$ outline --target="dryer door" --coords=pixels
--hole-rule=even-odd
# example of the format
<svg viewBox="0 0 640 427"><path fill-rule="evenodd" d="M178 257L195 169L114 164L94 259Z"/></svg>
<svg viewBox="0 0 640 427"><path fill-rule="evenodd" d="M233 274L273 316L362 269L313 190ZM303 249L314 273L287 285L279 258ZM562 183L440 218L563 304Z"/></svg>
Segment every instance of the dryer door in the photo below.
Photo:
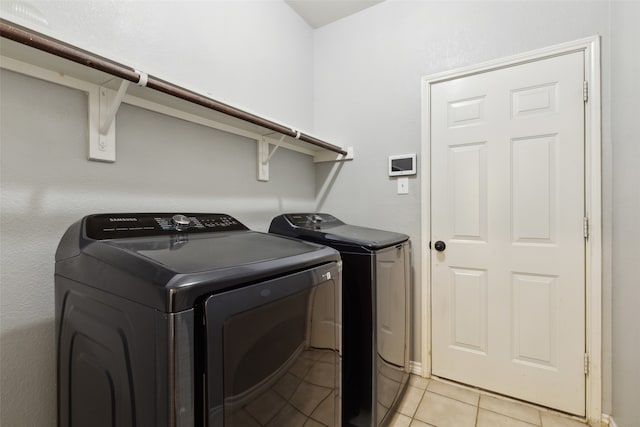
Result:
<svg viewBox="0 0 640 427"><path fill-rule="evenodd" d="M206 369L204 376L207 425L211 427L244 427L264 425L283 425L294 419L299 426L311 419L329 426L339 425L338 419L339 332L337 291L339 286L339 271L335 262L305 271L208 297L204 304L204 316L206 343Z"/></svg>

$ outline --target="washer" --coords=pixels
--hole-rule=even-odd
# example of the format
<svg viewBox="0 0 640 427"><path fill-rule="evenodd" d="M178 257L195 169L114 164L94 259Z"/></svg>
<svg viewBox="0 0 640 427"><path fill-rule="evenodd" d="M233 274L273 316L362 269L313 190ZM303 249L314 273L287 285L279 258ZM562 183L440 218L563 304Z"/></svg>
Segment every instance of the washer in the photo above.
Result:
<svg viewBox="0 0 640 427"><path fill-rule="evenodd" d="M333 216L325 213L295 213L279 215L272 220L269 232L330 246L339 250L343 262L342 307L342 426L370 427L386 424L393 414L393 409L402 397L409 377L410 337L410 244L408 235L346 224Z"/></svg>
<svg viewBox="0 0 640 427"><path fill-rule="evenodd" d="M89 215L71 226L63 236L56 253L55 277L58 417L58 426L245 427L256 425L283 425L280 421L294 418L302 424L309 418L326 425L338 426L340 418L337 291L340 285L340 260L338 252L328 247L250 230L228 214L120 213Z"/></svg>

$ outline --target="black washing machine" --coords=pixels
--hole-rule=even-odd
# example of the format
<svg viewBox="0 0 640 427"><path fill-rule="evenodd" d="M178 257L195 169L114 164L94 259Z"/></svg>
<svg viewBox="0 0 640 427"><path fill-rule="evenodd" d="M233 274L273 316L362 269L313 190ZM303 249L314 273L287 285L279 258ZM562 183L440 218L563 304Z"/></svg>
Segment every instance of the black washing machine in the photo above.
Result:
<svg viewBox="0 0 640 427"><path fill-rule="evenodd" d="M241 427L314 424L340 426L338 293L340 285L340 254L331 248L284 237L251 231L227 214L196 214L176 215L169 213L137 214L123 213L91 215L72 225L63 236L56 253L55 278L58 426Z"/></svg>
<svg viewBox="0 0 640 427"><path fill-rule="evenodd" d="M331 215L320 213L296 213L277 216L272 221L268 232L331 246L339 251L343 262L341 299L342 349L342 426L373 427L388 423L405 390L409 374L410 328L410 292L411 282L409 237L403 234L346 224Z"/></svg>

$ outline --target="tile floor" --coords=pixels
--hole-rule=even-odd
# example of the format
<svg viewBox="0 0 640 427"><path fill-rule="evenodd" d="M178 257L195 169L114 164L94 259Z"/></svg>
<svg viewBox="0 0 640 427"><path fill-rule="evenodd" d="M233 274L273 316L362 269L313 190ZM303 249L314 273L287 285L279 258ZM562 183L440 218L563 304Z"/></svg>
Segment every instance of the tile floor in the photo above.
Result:
<svg viewBox="0 0 640 427"><path fill-rule="evenodd" d="M587 427L584 423L546 409L514 401L436 379L425 379L411 374L405 395L389 423L390 427ZM335 352L319 350L307 350L302 352L283 375L267 389L249 402L236 405L225 424L238 427L318 427L334 425L336 390Z"/></svg>
<svg viewBox="0 0 640 427"><path fill-rule="evenodd" d="M397 411L390 423L390 427L531 427L535 426L544 427L585 427L586 424L549 410L491 395L491 394L456 385L436 379L426 379L412 375L404 398L397 407Z"/></svg>
<svg viewBox="0 0 640 427"><path fill-rule="evenodd" d="M289 369L266 389L240 403L233 404L226 406L227 416L224 424L233 427L319 427L335 425L336 400L338 395L336 366L337 362L335 352L326 350L313 350L309 349L304 351L294 360Z"/></svg>

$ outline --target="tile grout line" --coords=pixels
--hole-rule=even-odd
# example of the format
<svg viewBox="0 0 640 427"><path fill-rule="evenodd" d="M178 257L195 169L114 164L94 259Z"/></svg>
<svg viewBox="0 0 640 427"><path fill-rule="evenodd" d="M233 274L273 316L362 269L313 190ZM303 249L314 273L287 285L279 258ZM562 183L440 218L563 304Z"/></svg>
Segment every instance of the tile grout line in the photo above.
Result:
<svg viewBox="0 0 640 427"><path fill-rule="evenodd" d="M426 395L427 389L426 385L425 388L422 392L422 394L417 406L416 407L415 411L413 411L413 415L411 418L410 424L416 419L415 417L417 414L417 412ZM422 420L418 420L421 421L422 423Z"/></svg>
<svg viewBox="0 0 640 427"><path fill-rule="evenodd" d="M245 411L251 419L253 419L259 426L263 427L263 425L252 413L245 409ZM242 409L244 409L243 407Z"/></svg>
<svg viewBox="0 0 640 427"><path fill-rule="evenodd" d="M542 419L542 415L540 410L537 410L538 418L539 422L539 426L542 427L543 425Z"/></svg>

